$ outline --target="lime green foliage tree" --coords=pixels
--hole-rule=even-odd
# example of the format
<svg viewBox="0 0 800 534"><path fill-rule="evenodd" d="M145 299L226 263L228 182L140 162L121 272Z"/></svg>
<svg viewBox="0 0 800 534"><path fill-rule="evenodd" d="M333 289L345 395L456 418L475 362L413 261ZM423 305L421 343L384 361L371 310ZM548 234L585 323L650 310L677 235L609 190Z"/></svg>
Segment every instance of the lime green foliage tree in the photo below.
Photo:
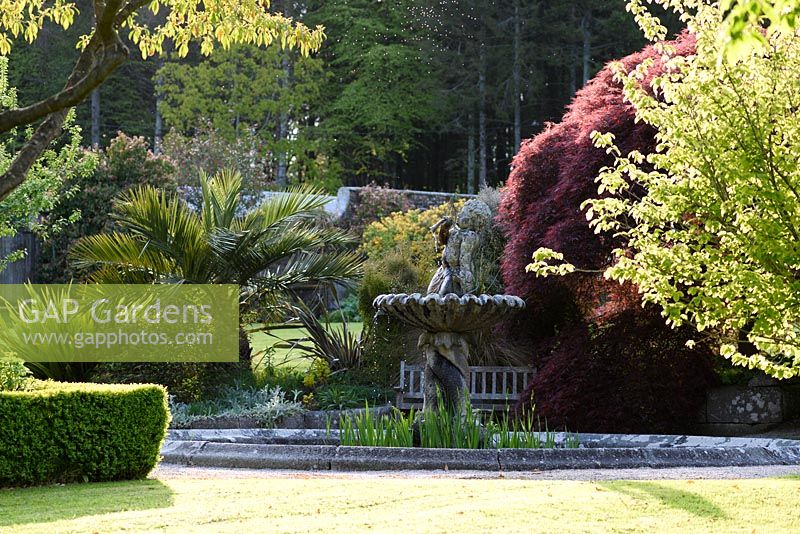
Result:
<svg viewBox="0 0 800 534"><path fill-rule="evenodd" d="M68 113L64 127L66 131L60 149L49 145L32 164L28 172L28 180L0 203L0 237L15 236L19 230L33 231L45 238L61 230L65 224L72 222L81 214L77 211L64 212L62 217L51 218L46 221L41 218L44 214L51 211L66 197L74 192L73 188L62 189L64 183L92 174L97 158L82 151L80 130L73 122L73 115ZM17 108L16 90L8 85L8 59L0 56L0 113ZM12 128L0 142L0 173L9 169L17 153L17 130ZM21 259L25 254L26 250L18 250L0 259L0 272L11 262ZM26 130L22 135L22 139L29 140L33 132Z"/></svg>
<svg viewBox="0 0 800 534"><path fill-rule="evenodd" d="M253 210L240 214L241 177L235 173L223 171L210 178L201 175L202 201L199 214L173 194L148 186L136 188L122 195L115 207L114 218L120 230L82 238L71 250L77 268L93 269L92 281L103 283L233 283L242 286L243 296L251 302L260 298L278 298L298 286L323 283L348 283L361 274L361 259L355 254L342 249L352 241L349 235L339 230L318 226L317 217L326 200L311 189L298 189L272 198Z"/></svg>
<svg viewBox="0 0 800 534"><path fill-rule="evenodd" d="M198 116L210 121L211 127L229 143L244 143L258 161L252 176L256 181L246 180L246 189L262 190L270 181L284 187L286 183L319 182L321 173L330 169L320 169L316 155L320 151L319 142L309 134L316 116L308 111L319 105L320 89L324 76L321 60L273 47L261 50L254 46L238 45L219 52L195 65L183 62L168 62L159 72L159 88L162 98L159 108L167 124L184 136L193 136L202 125L198 123Z"/></svg>
<svg viewBox="0 0 800 534"><path fill-rule="evenodd" d="M641 89L649 65L645 63L630 73L618 72L626 94L637 110L637 118L657 129L657 148L653 154L621 153L610 134L593 133L594 143L616 159L598 178L600 198L586 202L587 216L597 232L613 232L624 245L615 251L616 261L605 273L608 278L636 283L646 302L658 303L671 326L689 323L719 339L722 355L741 365L762 370L780 379L800 374L800 182L797 154L800 149L800 120L795 112L800 98L800 39L789 32L766 33L766 48L755 48L735 62L724 59L718 31L724 15L718 5L693 2L663 2L679 10L697 40L697 54L686 58L670 57L669 47L661 45L670 67L667 74L652 82L656 97ZM574 270L570 265L549 266L548 261L560 255L540 248L529 268L544 274ZM642 11L639 2L631 2L646 35L657 42L665 37L657 19Z"/></svg>
<svg viewBox="0 0 800 534"><path fill-rule="evenodd" d="M800 20L800 4L795 0L723 0L719 2L722 11L727 13L722 21L720 37L722 41L722 52L728 60L742 59L748 52L754 49L764 50L770 48L769 37L774 33L792 34L798 27Z"/></svg>
<svg viewBox="0 0 800 534"><path fill-rule="evenodd" d="M145 59L159 54L171 46L179 56L186 56L192 42L199 44L202 55L210 55L217 46L227 50L231 45L242 43L264 46L276 43L285 48L298 48L303 55L318 48L325 36L321 27L312 30L281 15L268 12L269 0L212 0L203 2L180 0L109 0L92 2L94 12L80 15L93 18L92 30L79 38L76 44L81 52L62 90L30 105L0 112L0 133L39 122L35 131L18 152L9 166L0 177L0 200L4 199L23 182L34 163L60 133L70 108L82 101L126 60L129 52L120 35L125 33ZM33 42L45 25L55 24L67 29L73 24L79 14L75 1L19 0L0 4L0 55L9 55L15 38ZM163 19L158 25L146 24L143 14L146 9Z"/></svg>

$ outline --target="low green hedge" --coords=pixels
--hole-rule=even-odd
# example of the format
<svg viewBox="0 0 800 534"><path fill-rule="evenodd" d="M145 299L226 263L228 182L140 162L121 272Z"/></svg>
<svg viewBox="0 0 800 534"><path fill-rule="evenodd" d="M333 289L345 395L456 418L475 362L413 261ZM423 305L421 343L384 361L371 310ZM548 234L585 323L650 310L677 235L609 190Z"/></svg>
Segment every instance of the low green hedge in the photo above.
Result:
<svg viewBox="0 0 800 534"><path fill-rule="evenodd" d="M32 391L0 391L0 486L14 486L76 481L100 481L143 478L156 466L169 419L166 391L163 387L154 385L115 385L38 382Z"/></svg>

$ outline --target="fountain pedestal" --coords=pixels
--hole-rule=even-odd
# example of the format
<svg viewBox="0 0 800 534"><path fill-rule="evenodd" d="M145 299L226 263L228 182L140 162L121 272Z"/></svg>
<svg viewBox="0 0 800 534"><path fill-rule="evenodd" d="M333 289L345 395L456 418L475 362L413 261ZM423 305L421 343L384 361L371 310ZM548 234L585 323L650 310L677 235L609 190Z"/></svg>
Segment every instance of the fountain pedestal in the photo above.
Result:
<svg viewBox="0 0 800 534"><path fill-rule="evenodd" d="M470 347L466 337L469 332L488 328L508 315L525 307L524 301L518 297L509 295L477 295L470 293L479 286L474 263L480 244L480 233L491 221L492 213L488 205L476 198L465 203L455 220L447 216L431 227L437 252L440 244L444 246L438 268L428 287L428 294L392 294L380 295L372 302L377 311L395 317L406 324L420 328L424 331L418 345L425 355L424 380L424 410L436 410L440 397L448 409L454 413L463 413L469 392L469 363Z"/></svg>
<svg viewBox="0 0 800 534"><path fill-rule="evenodd" d="M423 390L424 400L424 409L433 408L437 406L440 395L448 408L456 412L458 406L464 402L466 393L469 387L469 345L463 334L452 332L425 332L420 336L418 346L422 350L425 357L424 375L425 385Z"/></svg>
<svg viewBox="0 0 800 534"><path fill-rule="evenodd" d="M437 409L440 397L448 408L455 413L462 412L469 392L469 366L470 346L466 338L470 332L488 328L509 315L525 307L524 301L518 297L507 295L459 295L452 293L443 296L438 294L423 295L416 294L390 294L377 296L373 304L377 311L394 317L406 324L423 329L418 345L425 357L424 374L424 410Z"/></svg>

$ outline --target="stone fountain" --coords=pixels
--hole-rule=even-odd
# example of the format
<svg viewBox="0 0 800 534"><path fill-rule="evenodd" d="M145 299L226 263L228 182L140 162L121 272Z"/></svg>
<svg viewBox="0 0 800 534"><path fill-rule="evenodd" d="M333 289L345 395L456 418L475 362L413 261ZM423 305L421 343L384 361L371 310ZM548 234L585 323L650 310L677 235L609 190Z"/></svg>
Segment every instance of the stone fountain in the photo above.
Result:
<svg viewBox="0 0 800 534"><path fill-rule="evenodd" d="M525 304L521 298L509 295L476 295L477 284L473 254L477 254L480 243L480 231L491 221L491 210L484 202L474 199L468 201L458 214L455 221L448 217L444 218L431 228L437 250L443 245L440 265L431 281L426 294L381 294L372 302L377 311L395 317L404 323L424 330L418 345L425 355L424 378L424 410L436 409L440 397L454 413L462 413L467 396L470 376L469 367L470 345L467 338L470 332L486 329L513 313L524 308Z"/></svg>

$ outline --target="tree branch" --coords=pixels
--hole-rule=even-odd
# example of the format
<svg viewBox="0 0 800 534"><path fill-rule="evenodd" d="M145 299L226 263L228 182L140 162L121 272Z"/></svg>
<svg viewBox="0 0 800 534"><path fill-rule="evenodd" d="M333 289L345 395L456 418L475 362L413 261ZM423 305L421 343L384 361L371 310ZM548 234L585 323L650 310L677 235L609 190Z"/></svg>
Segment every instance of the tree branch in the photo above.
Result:
<svg viewBox="0 0 800 534"><path fill-rule="evenodd" d="M82 53L64 89L55 95L26 107L13 109L0 113L0 133L6 132L14 128L32 123L65 108L73 107L82 101L126 60L128 55L127 47L116 37L110 44L101 43L99 39L95 42L91 42ZM82 63L89 63L89 67L84 74L80 68Z"/></svg>
<svg viewBox="0 0 800 534"><path fill-rule="evenodd" d="M122 0L108 0L104 2L94 2L96 23L95 31L86 47L81 53L63 89L57 94L24 108L13 109L0 113L0 133L6 132L16 127L34 123L39 120L44 119L32 136L18 152L8 170L0 176L0 202L24 181L30 168L47 148L51 142L59 136L69 109L82 101L120 66L128 58L128 50L119 37L116 19L121 7ZM129 8L140 0L134 0L125 8Z"/></svg>
<svg viewBox="0 0 800 534"><path fill-rule="evenodd" d="M115 27L119 27L123 23L132 15L137 11L146 5L151 1L149 0L132 0L122 8L116 16Z"/></svg>
<svg viewBox="0 0 800 534"><path fill-rule="evenodd" d="M52 141L60 135L62 126L70 108L65 108L48 116L46 120L40 125L18 153L7 171L0 178L0 202L4 199L17 187L24 182L31 167Z"/></svg>
<svg viewBox="0 0 800 534"><path fill-rule="evenodd" d="M116 17L121 7L121 0L105 0L102 12L95 12L96 22L96 32L100 34L103 41L107 42L115 37L116 31Z"/></svg>

